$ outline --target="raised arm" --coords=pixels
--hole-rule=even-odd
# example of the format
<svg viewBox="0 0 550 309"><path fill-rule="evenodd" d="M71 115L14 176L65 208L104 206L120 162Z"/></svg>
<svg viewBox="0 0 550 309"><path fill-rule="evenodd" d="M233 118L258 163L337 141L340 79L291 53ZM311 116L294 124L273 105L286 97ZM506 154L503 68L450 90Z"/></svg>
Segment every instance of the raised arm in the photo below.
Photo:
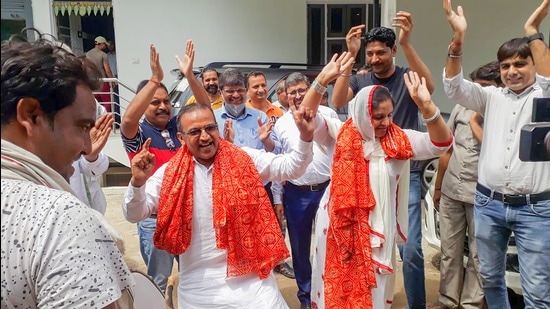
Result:
<svg viewBox="0 0 550 309"><path fill-rule="evenodd" d="M338 54L334 54L330 61L325 65L306 94L300 106L304 106L310 109L316 114L323 94L326 90L327 85L346 71L351 71L354 61L354 59L350 52L343 52L339 57Z"/></svg>
<svg viewBox="0 0 550 309"><path fill-rule="evenodd" d="M210 106L210 99L208 96L208 94L200 82L196 77L193 71L193 66L195 53L194 44L192 40L187 40L186 44L185 55L182 61L177 55L175 56L179 66L181 73L183 73L187 79L188 82L197 103L198 102Z"/></svg>
<svg viewBox="0 0 550 309"><path fill-rule="evenodd" d="M451 78L459 74L461 70L462 60L462 47L467 27L467 24L462 7L458 5L456 13L452 8L451 0L443 0L443 7L448 21L453 31L453 36L449 46L445 69L445 78Z"/></svg>
<svg viewBox="0 0 550 309"><path fill-rule="evenodd" d="M399 43L406 58L411 71L417 72L420 77L424 77L426 80L426 86L430 93L433 94L435 88L433 79L430 71L418 54L410 41L410 38L413 26L411 14L409 12L399 11L393 19L393 23L392 26L400 28L399 39Z"/></svg>
<svg viewBox="0 0 550 309"><path fill-rule="evenodd" d="M430 138L433 144L447 144L452 142L452 135L443 118L441 117L439 108L435 105L427 88L425 78L421 77L415 72L411 71L405 74L405 83L408 89L410 95L418 107L426 124Z"/></svg>
<svg viewBox="0 0 550 309"><path fill-rule="evenodd" d="M353 92L349 85L352 74L353 64L341 72L336 81L335 85L333 89L331 102L335 108L340 108L346 105L353 97ZM365 29L365 25L353 26L348 32L346 36L346 42L349 55L355 59L356 59L361 46L361 38L363 29Z"/></svg>
<svg viewBox="0 0 550 309"><path fill-rule="evenodd" d="M154 96L155 93L164 76L163 70L159 60L160 55L152 43L150 46L150 65L152 74L149 81L130 102L122 118L121 125L121 132L125 137L130 138L135 137L138 131L139 123L140 120Z"/></svg>
<svg viewBox="0 0 550 309"><path fill-rule="evenodd" d="M535 65L537 73L545 77L550 77L550 50L544 41L539 39L534 39L529 44ZM539 28L542 22L547 15L550 7L550 0L543 0L539 7L535 10L526 22L524 26L525 34L527 38L540 32Z"/></svg>

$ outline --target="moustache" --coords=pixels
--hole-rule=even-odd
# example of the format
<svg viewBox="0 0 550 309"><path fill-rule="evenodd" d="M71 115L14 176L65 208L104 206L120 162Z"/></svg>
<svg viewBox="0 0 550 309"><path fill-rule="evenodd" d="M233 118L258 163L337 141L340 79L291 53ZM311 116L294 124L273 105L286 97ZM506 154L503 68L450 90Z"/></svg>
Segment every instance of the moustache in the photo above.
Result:
<svg viewBox="0 0 550 309"><path fill-rule="evenodd" d="M170 116L170 112L169 112L166 110L161 110L155 113L156 116L161 115L166 115Z"/></svg>

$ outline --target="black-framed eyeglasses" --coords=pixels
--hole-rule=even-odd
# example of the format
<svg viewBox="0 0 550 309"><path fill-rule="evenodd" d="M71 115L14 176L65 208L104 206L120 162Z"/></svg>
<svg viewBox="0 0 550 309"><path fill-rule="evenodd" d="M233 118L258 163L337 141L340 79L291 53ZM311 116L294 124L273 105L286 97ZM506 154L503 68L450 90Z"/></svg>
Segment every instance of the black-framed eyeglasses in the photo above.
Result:
<svg viewBox="0 0 550 309"><path fill-rule="evenodd" d="M297 96L295 95L299 94L303 96L305 95L309 88L301 88L297 89L291 92L287 92L287 95L292 96Z"/></svg>
<svg viewBox="0 0 550 309"><path fill-rule="evenodd" d="M169 131L166 129L165 129L161 131L161 136L164 138L166 145L170 150L171 151L175 151L176 146L170 135Z"/></svg>
<svg viewBox="0 0 550 309"><path fill-rule="evenodd" d="M244 88L241 88L237 89L223 89L222 91L229 95L233 95L235 93L242 94L246 93L247 90Z"/></svg>
<svg viewBox="0 0 550 309"><path fill-rule="evenodd" d="M211 134L217 131L218 129L218 125L216 124L209 124L202 128L198 128L190 129L190 130L186 132L182 132L182 134L187 135L193 138L199 137L202 133L202 131L204 131L208 134Z"/></svg>

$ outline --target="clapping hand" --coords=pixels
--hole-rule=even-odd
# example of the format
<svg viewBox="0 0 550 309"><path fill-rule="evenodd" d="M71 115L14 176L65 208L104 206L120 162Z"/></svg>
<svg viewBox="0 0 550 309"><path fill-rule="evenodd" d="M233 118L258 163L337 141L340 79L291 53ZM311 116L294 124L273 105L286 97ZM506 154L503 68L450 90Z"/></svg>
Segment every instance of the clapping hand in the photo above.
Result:
<svg viewBox="0 0 550 309"><path fill-rule="evenodd" d="M443 0L443 4L444 10L446 14L447 19L452 28L454 33L463 34L465 33L467 28L467 24L463 9L461 6L458 6L456 12L452 9L452 5L451 0Z"/></svg>
<svg viewBox="0 0 550 309"><path fill-rule="evenodd" d="M177 55L175 56L179 66L180 71L188 78L194 74L193 71L193 66L195 53L194 44L192 40L187 40L186 44L185 53L182 61Z"/></svg>
<svg viewBox="0 0 550 309"><path fill-rule="evenodd" d="M393 19L392 26L400 28L399 39L399 44L404 45L409 44L410 40L410 36L412 31L413 26L411 14L403 11L399 11Z"/></svg>
<svg viewBox="0 0 550 309"><path fill-rule="evenodd" d="M151 142L151 138L148 138L143 145L139 153L135 155L131 162L131 167L132 177L130 181L131 185L135 187L139 187L143 186L151 175L156 163L156 159L154 154L149 151L149 147Z"/></svg>
<svg viewBox="0 0 550 309"><path fill-rule="evenodd" d="M150 65L152 74L151 78L159 82L162 82L164 75L162 67L160 63L160 56L155 47L152 43L150 46Z"/></svg>
<svg viewBox="0 0 550 309"><path fill-rule="evenodd" d="M99 154L106 144L108 140L112 127L114 120L112 114L108 113L104 113L100 118L98 118L94 126L90 131L90 136L92 148L91 152L84 157L90 162L96 161Z"/></svg>
<svg viewBox="0 0 550 309"><path fill-rule="evenodd" d="M258 122L258 132L260 141L263 143L268 139L269 139L274 125L273 121L271 119L269 120L264 124L262 124L262 120L259 116L257 120Z"/></svg>
<svg viewBox="0 0 550 309"><path fill-rule="evenodd" d="M404 74L405 79L405 83L408 89L410 95L421 111L428 107L432 105L431 95L426 85L426 80L423 76L421 79L416 72L410 71Z"/></svg>
<svg viewBox="0 0 550 309"><path fill-rule="evenodd" d="M318 82L324 85L327 85L331 82L337 78L345 71L351 67L355 62L354 58L350 52L343 52L341 55L334 54L330 61L324 66L322 70L319 74L317 78Z"/></svg>
<svg viewBox="0 0 550 309"><path fill-rule="evenodd" d="M348 32L346 36L346 41L348 52L352 54L352 56L356 56L359 51L361 47L361 42L362 32L366 27L366 25L362 24L363 25L358 25L351 28Z"/></svg>
<svg viewBox="0 0 550 309"><path fill-rule="evenodd" d="M224 124L224 132L223 130L224 135L224 139L229 142L232 143L234 142L234 132L232 123L232 119L227 118Z"/></svg>

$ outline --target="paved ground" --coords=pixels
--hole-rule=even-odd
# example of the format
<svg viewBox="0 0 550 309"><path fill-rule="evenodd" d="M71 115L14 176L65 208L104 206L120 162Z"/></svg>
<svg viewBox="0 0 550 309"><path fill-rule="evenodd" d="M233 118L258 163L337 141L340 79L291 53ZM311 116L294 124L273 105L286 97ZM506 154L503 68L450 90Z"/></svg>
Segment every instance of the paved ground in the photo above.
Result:
<svg viewBox="0 0 550 309"><path fill-rule="evenodd" d="M127 222L122 215L121 206L121 201L125 188L121 187L108 187L104 189L108 204L106 216L110 223L117 228L124 238L125 242L125 257L130 267L139 270L145 271L145 266L140 254L136 225ZM424 244L425 263L426 271L426 278L427 302L431 303L437 300L439 280L439 272L432 266L431 261L432 257L436 254L435 250ZM281 291L290 308L297 309L300 307L296 295L297 289L295 281L287 278L279 274L275 274ZM401 269L401 262L398 262L397 282L396 282L394 303L391 309L400 309L405 308L406 304ZM173 273L176 274L176 269Z"/></svg>

